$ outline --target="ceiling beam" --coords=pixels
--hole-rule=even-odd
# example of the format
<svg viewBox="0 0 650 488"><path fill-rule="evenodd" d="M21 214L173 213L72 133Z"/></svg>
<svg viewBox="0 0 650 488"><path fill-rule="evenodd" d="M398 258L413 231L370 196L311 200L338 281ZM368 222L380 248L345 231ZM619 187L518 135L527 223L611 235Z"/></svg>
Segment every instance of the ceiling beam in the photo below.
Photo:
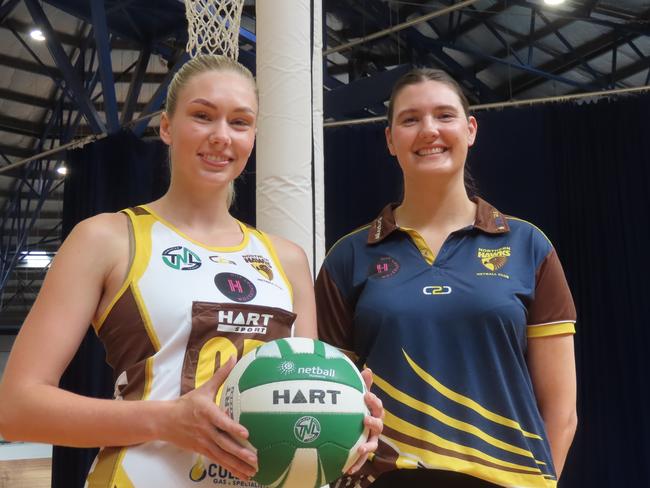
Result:
<svg viewBox="0 0 650 488"><path fill-rule="evenodd" d="M98 66L102 87L102 92L105 109L106 122L108 133L112 134L117 132L120 127L118 116L114 79L112 73L112 65L110 43L110 35L108 30L104 0L90 0L92 17L94 38L97 46Z"/></svg>
<svg viewBox="0 0 650 488"><path fill-rule="evenodd" d="M79 109L84 115L94 132L99 133L105 133L105 126L92 105L81 80L80 80L71 63L66 52L56 38L54 31L47 17L39 4L36 0L24 0L26 6L35 22L43 31L46 38L47 47L63 76L70 96L78 103Z"/></svg>
<svg viewBox="0 0 650 488"><path fill-rule="evenodd" d="M638 34L628 32L624 33L614 30L596 38L590 40L579 46L575 47L571 50L538 67L538 69L555 75L568 72L587 62L597 58L607 53L617 49L639 37ZM495 89L499 93L508 93L511 85L513 96L535 87L548 80L544 77L529 75L524 75L512 80L511 84L507 82ZM605 76L594 80L604 86L610 81L611 76ZM646 10L636 18L650 20L650 10Z"/></svg>
<svg viewBox="0 0 650 488"><path fill-rule="evenodd" d="M16 157L23 159L31 156L35 153L29 149L10 146L7 146L3 144L0 144L0 152L7 156L11 156Z"/></svg>
<svg viewBox="0 0 650 488"><path fill-rule="evenodd" d="M147 48L141 51L137 63L129 88L127 96L122 108L117 107L121 112L121 124L124 124L132 120L134 111L136 107L139 96L151 54L149 49Z"/></svg>
<svg viewBox="0 0 650 488"><path fill-rule="evenodd" d="M391 89L399 77L411 69L411 64L400 66L394 69L383 71L370 77L364 77L325 93L323 99L324 117L338 119L342 117L351 116L365 108L374 106L382 103L390 97Z"/></svg>
<svg viewBox="0 0 650 488"><path fill-rule="evenodd" d="M11 90L0 88L0 99L2 99L31 106L47 109L52 109L56 106L56 101L49 99L18 92ZM63 107L64 110L77 110L76 106L69 102L64 102ZM144 108L145 104L143 103L137 103L134 108L134 112L139 112ZM97 111L103 111L103 104L95 101L94 105ZM118 109L122 110L126 104L122 102L117 102Z"/></svg>
<svg viewBox="0 0 650 488"><path fill-rule="evenodd" d="M60 71L56 67L48 66L44 67L36 63L16 57L6 55L0 53L0 65L5 67L23 71L34 74L42 75L54 79L60 79L63 77ZM149 73L144 76L144 83L160 84L166 77L166 73ZM114 72L113 76L117 83L130 83L133 77L133 73L120 73ZM89 71L85 73L86 77L90 78L94 73Z"/></svg>
<svg viewBox="0 0 650 488"><path fill-rule="evenodd" d="M23 22L19 20L11 18L7 18L0 26L0 29L4 29L11 30L22 33L26 35L33 28L33 24ZM142 48L140 45L132 41L114 37L111 41L110 45L112 50L127 50L138 51ZM65 33L58 30L53 30L54 33L59 41L64 45L80 48L80 41L78 37L72 34ZM95 42L93 38L90 43L90 47L95 47Z"/></svg>
<svg viewBox="0 0 650 488"><path fill-rule="evenodd" d="M504 59L510 56L511 52L520 50L527 47L531 43L536 42L564 27L574 22L573 16L581 15L583 11L583 7L578 7L565 18L559 19L541 28L536 30L530 35L517 41L512 45L507 48L503 48L491 55L492 57ZM493 63L486 61L476 63L473 69L477 74L489 67Z"/></svg>
<svg viewBox="0 0 650 488"><path fill-rule="evenodd" d="M46 124L33 122L18 118L4 116L0 115L0 131L37 138L42 137L46 128ZM74 133L73 137L81 137L93 134L93 131L86 125L80 125ZM47 135L46 139L60 139L66 135L58 131L54 131ZM147 136L156 135L154 128L146 131Z"/></svg>

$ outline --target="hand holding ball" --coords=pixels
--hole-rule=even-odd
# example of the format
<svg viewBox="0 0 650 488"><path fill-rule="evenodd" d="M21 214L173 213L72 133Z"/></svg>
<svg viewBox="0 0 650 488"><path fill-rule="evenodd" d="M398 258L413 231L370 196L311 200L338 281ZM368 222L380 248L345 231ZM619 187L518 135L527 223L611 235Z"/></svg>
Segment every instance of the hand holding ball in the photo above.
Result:
<svg viewBox="0 0 650 488"><path fill-rule="evenodd" d="M269 342L244 356L236 365L224 383L220 403L230 417L247 428L252 449L257 451L259 470L253 479L264 485L280 488L317 488L340 477L358 459L357 448L369 437L363 421L368 412L364 399L365 387L360 373L351 361L337 349L321 341L304 338L288 338Z"/></svg>

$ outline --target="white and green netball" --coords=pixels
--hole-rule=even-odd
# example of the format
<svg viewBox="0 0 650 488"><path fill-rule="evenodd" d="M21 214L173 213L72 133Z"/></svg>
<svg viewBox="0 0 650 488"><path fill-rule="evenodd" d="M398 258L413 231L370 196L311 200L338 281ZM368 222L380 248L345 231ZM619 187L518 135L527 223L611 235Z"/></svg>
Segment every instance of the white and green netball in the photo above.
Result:
<svg viewBox="0 0 650 488"><path fill-rule="evenodd" d="M221 397L221 405L233 419L246 427L249 432L249 442L257 453L259 470L254 479L261 484L275 488L317 488L340 477L357 459L357 448L367 439L368 433L362 421L368 413L364 400L365 388L361 375L353 363L337 349L321 341L304 338L287 338L269 342L244 356L233 369L224 384Z"/></svg>

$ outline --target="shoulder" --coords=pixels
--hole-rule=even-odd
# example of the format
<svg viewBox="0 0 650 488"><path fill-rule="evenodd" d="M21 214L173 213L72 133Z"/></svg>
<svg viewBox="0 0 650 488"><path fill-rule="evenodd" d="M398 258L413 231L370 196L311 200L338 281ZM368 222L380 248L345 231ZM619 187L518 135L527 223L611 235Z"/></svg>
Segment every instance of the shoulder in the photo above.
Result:
<svg viewBox="0 0 650 488"><path fill-rule="evenodd" d="M128 253L129 237L128 217L122 213L103 213L86 219L76 224L64 242L61 250L90 256L104 262L124 253Z"/></svg>
<svg viewBox="0 0 650 488"><path fill-rule="evenodd" d="M329 250L326 257L330 259L342 258L354 252L354 250L359 248L364 249L368 241L368 233L372 224L367 224L353 230L336 241Z"/></svg>
<svg viewBox="0 0 650 488"><path fill-rule="evenodd" d="M72 238L101 246L109 246L120 240L128 239L128 217L122 213L102 213L86 219L76 224L68 238Z"/></svg>
<svg viewBox="0 0 650 488"><path fill-rule="evenodd" d="M543 247L552 247L552 243L546 234L536 225L524 219L508 215L506 219L511 232L516 237L529 239Z"/></svg>
<svg viewBox="0 0 650 488"><path fill-rule="evenodd" d="M266 236L271 243L279 259L284 267L300 266L307 265L307 257L305 251L297 244L287 239L276 235L266 234Z"/></svg>
<svg viewBox="0 0 650 488"><path fill-rule="evenodd" d="M508 240L513 253L519 253L529 257L530 261L536 268L542 264L545 260L555 252L553 244L544 232L534 224L526 220L516 217L508 216L506 217L510 230Z"/></svg>

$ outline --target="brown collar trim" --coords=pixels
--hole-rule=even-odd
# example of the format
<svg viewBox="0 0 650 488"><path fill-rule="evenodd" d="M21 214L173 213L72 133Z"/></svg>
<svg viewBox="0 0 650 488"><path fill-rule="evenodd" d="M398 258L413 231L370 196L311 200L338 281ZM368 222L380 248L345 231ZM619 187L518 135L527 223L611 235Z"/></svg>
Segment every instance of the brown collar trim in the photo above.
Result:
<svg viewBox="0 0 650 488"><path fill-rule="evenodd" d="M368 238L367 240L368 244L374 244L381 241L398 228L395 222L394 210L400 203L391 203L384 208L376 219L372 222L368 231Z"/></svg>
<svg viewBox="0 0 650 488"><path fill-rule="evenodd" d="M484 200L478 197L471 198L477 205L477 210L474 227L491 234L499 234L509 232L509 226L505 215L493 206Z"/></svg>
<svg viewBox="0 0 650 488"><path fill-rule="evenodd" d="M484 232L491 234L499 234L509 232L509 227L505 216L498 210L489 203L477 197L471 199L477 204L477 208L474 227ZM394 231L399 229L395 222L394 210L400 203L391 203L384 208L376 219L371 224L368 231L367 244L375 244L383 240Z"/></svg>

